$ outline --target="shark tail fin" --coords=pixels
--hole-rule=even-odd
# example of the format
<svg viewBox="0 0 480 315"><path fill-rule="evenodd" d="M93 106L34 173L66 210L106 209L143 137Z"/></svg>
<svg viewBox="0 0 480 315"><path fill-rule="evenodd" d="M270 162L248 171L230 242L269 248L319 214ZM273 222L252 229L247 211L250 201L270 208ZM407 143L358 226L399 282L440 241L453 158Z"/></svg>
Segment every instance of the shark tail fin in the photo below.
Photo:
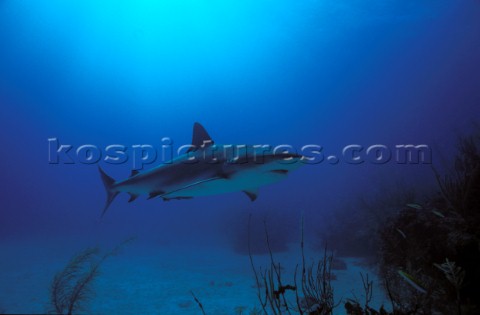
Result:
<svg viewBox="0 0 480 315"><path fill-rule="evenodd" d="M112 189L112 187L115 181L112 177L108 176L99 166L99 171L107 193L107 198L105 206L102 212L102 217L106 212L111 203L118 194L119 192Z"/></svg>

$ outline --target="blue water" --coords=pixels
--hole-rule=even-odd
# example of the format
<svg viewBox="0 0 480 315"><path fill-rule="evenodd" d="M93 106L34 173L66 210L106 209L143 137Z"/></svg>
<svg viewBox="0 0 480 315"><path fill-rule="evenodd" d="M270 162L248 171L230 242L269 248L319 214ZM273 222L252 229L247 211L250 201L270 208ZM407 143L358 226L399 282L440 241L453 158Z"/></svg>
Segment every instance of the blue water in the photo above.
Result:
<svg viewBox="0 0 480 315"><path fill-rule="evenodd" d="M110 294L109 307L101 309L102 300L92 300L92 310L99 313L133 310L146 303L139 296L115 305L114 301L137 290L149 290L131 268L141 274L150 265L137 257L160 259L159 272L176 273L186 278L218 263L217 277L251 278L248 259L234 245L245 230L250 212L257 221L264 218L283 229L277 233L287 245L298 243L301 213L306 219L306 232L314 244L324 220L339 204L398 181L427 186L434 181L429 164L321 163L302 167L280 182L260 188L258 199L253 203L241 192L166 202L141 198L130 204L126 193L117 197L104 217L100 218L106 195L95 164L49 164L48 138L58 138L61 144L81 145L90 144L103 148L111 144L150 144L159 148L163 137L170 137L176 146L190 143L193 122L201 122L216 142L238 144L289 144L297 148L307 144L322 145L325 155L339 155L344 146L352 144L369 145L426 144L433 148L432 161L438 165L450 157L457 135L468 131L480 117L480 3L476 1L431 0L425 1L324 0L292 1L172 1L0 1L0 119L1 157L0 240L4 265L1 271L0 311L44 313L51 277L67 262L70 256L87 246L99 244L107 248L134 234L137 238L117 260L131 267L124 269L111 258L110 283L130 271L128 290ZM219 296L206 279L180 281L176 291L159 290L165 278L156 279L156 289L166 302L154 309L167 314L199 312L187 291L198 288L205 299L227 304L228 312L245 302ZM132 163L113 165L100 160L99 165L116 180L128 177ZM188 254L217 258L187 261ZM4 284L17 275L21 278L12 286ZM217 291L234 293L235 285L226 291L225 286ZM28 269L31 275L21 277Z"/></svg>

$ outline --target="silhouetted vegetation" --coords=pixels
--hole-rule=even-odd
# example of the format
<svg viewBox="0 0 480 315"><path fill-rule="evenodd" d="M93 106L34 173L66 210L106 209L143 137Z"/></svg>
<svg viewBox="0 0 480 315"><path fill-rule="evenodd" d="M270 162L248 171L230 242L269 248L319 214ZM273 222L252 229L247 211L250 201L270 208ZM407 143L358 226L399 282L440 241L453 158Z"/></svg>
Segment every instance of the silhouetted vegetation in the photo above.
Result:
<svg viewBox="0 0 480 315"><path fill-rule="evenodd" d="M98 277L101 264L109 257L118 254L124 245L134 239L130 238L120 244L111 251L101 256L100 251L97 247L87 249L74 256L69 262L63 270L56 274L52 282L50 290L50 297L52 309L51 313L56 314L66 314L70 315L80 312L85 312L85 307L87 302L94 297L93 282Z"/></svg>
<svg viewBox="0 0 480 315"><path fill-rule="evenodd" d="M339 255L360 256L374 258L373 262L378 265L384 287L391 301L392 314L480 314L480 292L477 287L480 282L480 132L471 136L459 139L457 152L451 169L440 172L434 168L433 172L438 184L435 193L425 194L429 187L418 186L413 189L404 185L381 189L380 192L370 197L365 197L335 213L329 220L330 230L319 231L322 241L327 240ZM358 301L348 300L345 305L348 314L389 314L383 309L376 311Z"/></svg>
<svg viewBox="0 0 480 315"><path fill-rule="evenodd" d="M205 311L203 307L203 305L200 301L195 295L192 290L191 292L190 292L194 300L197 304L203 315L206 315Z"/></svg>
<svg viewBox="0 0 480 315"><path fill-rule="evenodd" d="M421 204L408 204L381 231L381 274L389 284L389 291L393 299L395 311L407 309L416 312L413 314L430 314L435 311L444 314L479 314L480 292L477 287L480 281L480 139L477 135L460 139L458 153L455 159L454 168L446 175L442 176L435 170L439 188L438 194L428 198Z"/></svg>
<svg viewBox="0 0 480 315"><path fill-rule="evenodd" d="M333 309L337 306L334 302L334 290L331 284L332 276L331 270L333 254L328 253L326 247L322 258L310 264L306 264L304 244L303 221L302 219L301 256L301 266L297 265L295 269L292 281L287 283L283 279L282 268L281 264L276 262L270 247L270 239L266 223L264 223L264 230L266 243L269 250L270 262L270 266L264 269L257 270L255 266L251 252L249 256L256 283L257 292L257 296L264 314L290 314L295 313L299 314L322 315L333 314Z"/></svg>

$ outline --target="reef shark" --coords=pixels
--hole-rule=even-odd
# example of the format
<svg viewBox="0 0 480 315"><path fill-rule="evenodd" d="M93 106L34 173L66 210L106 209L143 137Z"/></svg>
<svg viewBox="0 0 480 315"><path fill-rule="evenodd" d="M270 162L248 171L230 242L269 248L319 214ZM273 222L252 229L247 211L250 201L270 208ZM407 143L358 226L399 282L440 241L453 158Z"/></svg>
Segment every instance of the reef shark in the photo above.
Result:
<svg viewBox="0 0 480 315"><path fill-rule="evenodd" d="M244 192L253 202L258 196L258 187L276 182L285 178L288 173L304 164L300 161L303 157L296 153L268 151L265 147L245 145L234 146L230 145L216 145L201 124L195 123L193 129L192 144L186 153L179 156L167 164L163 164L143 172L133 170L130 177L117 181L110 177L99 167L100 172L107 194L107 200L101 216L103 216L114 199L119 193L124 192L130 195L129 203L133 201L140 195L148 195L148 199L158 197L166 201L174 199L188 199L198 196L212 195L238 191Z"/></svg>

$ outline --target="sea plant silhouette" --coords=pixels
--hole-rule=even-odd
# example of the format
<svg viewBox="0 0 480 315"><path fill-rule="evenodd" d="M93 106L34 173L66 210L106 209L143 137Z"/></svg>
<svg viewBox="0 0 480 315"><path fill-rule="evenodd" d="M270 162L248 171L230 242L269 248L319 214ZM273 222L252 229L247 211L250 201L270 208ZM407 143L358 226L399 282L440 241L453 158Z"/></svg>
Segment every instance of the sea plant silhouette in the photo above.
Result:
<svg viewBox="0 0 480 315"><path fill-rule="evenodd" d="M394 311L409 310L411 314L430 314L434 313L463 315L480 314L480 295L478 289L480 276L480 132L471 136L460 138L458 146L458 150L453 168L442 176L438 170L434 169L438 184L438 193L425 197L421 203L410 203L405 205L395 217L391 218L380 233L381 245L380 273L386 284L390 283L386 288L391 298Z"/></svg>
<svg viewBox="0 0 480 315"><path fill-rule="evenodd" d="M79 253L72 258L62 271L59 272L55 275L51 285L50 292L51 305L53 309L50 313L57 314L66 314L71 315L85 310L85 303L94 296L93 285L94 280L98 277L100 266L107 258L118 254L125 244L133 240L133 238L129 238L104 255L101 255L98 247L88 248Z"/></svg>
<svg viewBox="0 0 480 315"><path fill-rule="evenodd" d="M257 292L257 296L264 314L273 314L278 315L285 314L332 315L334 310L340 303L334 304L334 291L331 283L332 277L331 267L333 258L333 254L329 254L325 245L323 257L311 264L307 265L305 256L304 241L304 223L302 216L301 225L301 266L297 265L294 272L293 281L285 284L282 275L282 266L274 260L273 254L270 248L270 241L266 223L264 220L265 237L270 258L270 267L258 270L255 266L251 252L249 251L250 264L255 277ZM301 272L300 280L297 280L297 273ZM249 231L250 227L251 215L249 221ZM248 243L250 246L250 238Z"/></svg>
<svg viewBox="0 0 480 315"><path fill-rule="evenodd" d="M284 284L282 276L282 267L274 259L270 251L270 266L263 270L257 270L253 261L253 257L250 252L250 261L256 282L257 296L262 309L255 309L250 314L280 315L284 314L293 315L335 315L335 308L341 304L342 300L335 303L333 287L331 281L334 277L332 270L333 253L328 253L325 245L323 256L310 265L306 265L304 242L303 219L302 217L301 232L301 264L296 266L292 284ZM410 315L415 313L399 311L388 312L383 305L377 311L369 305L373 296L373 281L366 275L361 274L365 299L362 306L358 299L346 299L344 303L346 314L351 315ZM267 248L269 241L268 232L265 223L265 229ZM300 272L302 277L297 277Z"/></svg>

